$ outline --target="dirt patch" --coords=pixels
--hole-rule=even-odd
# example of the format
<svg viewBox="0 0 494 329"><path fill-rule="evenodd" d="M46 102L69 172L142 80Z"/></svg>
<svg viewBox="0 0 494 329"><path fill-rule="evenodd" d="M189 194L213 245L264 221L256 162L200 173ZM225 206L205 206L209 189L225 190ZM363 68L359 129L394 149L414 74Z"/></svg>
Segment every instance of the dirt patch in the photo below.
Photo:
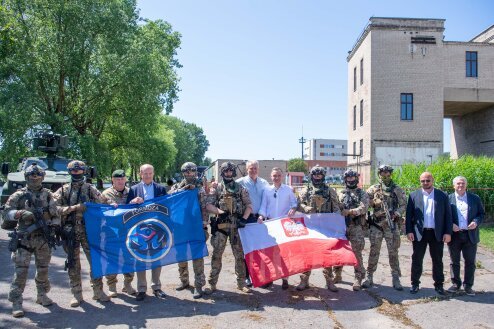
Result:
<svg viewBox="0 0 494 329"><path fill-rule="evenodd" d="M406 314L408 307L400 303L393 303L371 291L365 290L371 297L375 299L378 305L376 309L381 314L400 322L405 325L417 329L421 329L421 327L412 321Z"/></svg>

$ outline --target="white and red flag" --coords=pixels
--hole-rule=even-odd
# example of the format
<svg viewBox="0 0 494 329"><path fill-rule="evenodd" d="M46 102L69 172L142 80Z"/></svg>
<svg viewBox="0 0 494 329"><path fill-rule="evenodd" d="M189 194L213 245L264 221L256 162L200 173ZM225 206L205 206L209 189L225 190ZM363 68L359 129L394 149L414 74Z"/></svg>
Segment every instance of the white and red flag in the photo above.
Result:
<svg viewBox="0 0 494 329"><path fill-rule="evenodd" d="M255 288L278 279L313 269L324 267L347 265L355 266L358 262L345 235L346 228L344 217L339 214L329 213L321 213L308 215L298 213L290 218L273 219L260 224L254 223L246 225L244 229L239 229L240 236L245 257L252 283Z"/></svg>

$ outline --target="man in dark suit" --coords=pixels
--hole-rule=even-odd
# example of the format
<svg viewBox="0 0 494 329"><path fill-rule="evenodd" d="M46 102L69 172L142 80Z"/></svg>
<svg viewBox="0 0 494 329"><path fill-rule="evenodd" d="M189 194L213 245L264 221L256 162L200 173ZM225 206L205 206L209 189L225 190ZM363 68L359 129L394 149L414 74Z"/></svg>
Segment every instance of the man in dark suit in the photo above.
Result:
<svg viewBox="0 0 494 329"><path fill-rule="evenodd" d="M466 192L467 182L466 177L458 176L453 179L453 184L455 192L449 195L449 200L452 208L453 232L451 242L448 244L451 262L450 267L452 276L451 280L453 285L447 290L454 293L460 290L462 283L460 272L460 262L461 254L463 254L465 264L463 285L467 295L475 296L475 293L472 288L474 281L477 245L480 240L478 227L482 222L484 215L484 209L480 198L475 194Z"/></svg>
<svg viewBox="0 0 494 329"><path fill-rule="evenodd" d="M140 167L140 172L141 182L131 187L128 194L127 201L128 204L140 204L145 201L153 199L160 196L166 195L166 191L165 187L154 182L154 167L149 164L145 164ZM151 270L152 276L152 288L155 296L162 299L166 298L166 294L161 290L161 280L160 282L161 267L158 267ZM137 272L137 287L138 292L136 298L137 301L142 301L146 296L147 284L146 275L146 271Z"/></svg>
<svg viewBox="0 0 494 329"><path fill-rule="evenodd" d="M442 260L444 244L450 242L452 231L452 219L448 196L443 192L433 187L434 182L432 174L428 172L423 172L420 177L421 189L413 192L409 196L406 213L406 233L408 238L413 244L411 279L412 286L409 293L416 294L419 290L420 279L423 269L423 259L428 245L433 267L432 272L435 289L438 294L444 295L445 293L443 286L444 281L443 264Z"/></svg>

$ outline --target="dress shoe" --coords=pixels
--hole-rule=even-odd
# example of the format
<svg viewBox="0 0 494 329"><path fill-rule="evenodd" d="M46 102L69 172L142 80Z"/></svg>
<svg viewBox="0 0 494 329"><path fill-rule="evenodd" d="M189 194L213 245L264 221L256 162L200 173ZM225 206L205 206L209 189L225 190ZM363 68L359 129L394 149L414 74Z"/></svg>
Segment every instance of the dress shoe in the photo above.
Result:
<svg viewBox="0 0 494 329"><path fill-rule="evenodd" d="M156 296L156 297L161 299L165 299L167 296L161 289L157 289L153 291L154 296Z"/></svg>
<svg viewBox="0 0 494 329"><path fill-rule="evenodd" d="M419 285L412 285L410 289L410 293L413 294L419 293L418 292L420 288L419 289Z"/></svg>
<svg viewBox="0 0 494 329"><path fill-rule="evenodd" d="M253 284L252 283L250 279L251 278L246 278L245 283L247 287L251 288Z"/></svg>
<svg viewBox="0 0 494 329"><path fill-rule="evenodd" d="M143 301L145 299L146 295L146 293L144 292L138 292L136 296L136 301Z"/></svg>
<svg viewBox="0 0 494 329"><path fill-rule="evenodd" d="M287 290L289 287L288 280L284 279L282 279L282 284L281 286L283 290Z"/></svg>
<svg viewBox="0 0 494 329"><path fill-rule="evenodd" d="M437 286L436 285L435 290L439 295L445 295L446 293L443 287L444 286Z"/></svg>
<svg viewBox="0 0 494 329"><path fill-rule="evenodd" d="M460 286L456 284L453 284L452 286L447 289L447 291L451 293L455 293L459 292L460 288Z"/></svg>
<svg viewBox="0 0 494 329"><path fill-rule="evenodd" d="M466 295L471 296L475 296L475 291L470 287L465 287L464 290L466 294Z"/></svg>

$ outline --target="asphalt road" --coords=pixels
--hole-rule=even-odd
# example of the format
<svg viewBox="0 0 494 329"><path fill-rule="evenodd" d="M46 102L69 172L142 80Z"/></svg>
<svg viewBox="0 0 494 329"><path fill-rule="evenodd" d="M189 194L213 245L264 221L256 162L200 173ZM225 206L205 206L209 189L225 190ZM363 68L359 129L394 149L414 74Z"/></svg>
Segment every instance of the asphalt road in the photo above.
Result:
<svg viewBox="0 0 494 329"><path fill-rule="evenodd" d="M391 277L387 259L387 251L384 243L378 270L375 275L376 287L354 293L351 288L353 268L344 267L344 282L338 285L341 291L333 293L324 288L324 279L321 270L314 270L311 279L311 288L303 292L296 291L294 287L298 282L298 276L289 277L290 287L286 292L281 289L281 281L275 283L274 287L268 290L256 287L253 294L245 294L236 290L232 255L228 246L224 258L224 263L218 286L219 291L207 299L193 300L191 291L175 291L175 286L179 283L177 265L163 267L162 276L163 289L169 296L163 301L150 296L142 302L135 301L134 297L122 294L107 303L101 303L91 300L92 294L89 282L87 260L83 257L83 284L85 301L80 307L72 308L67 305L71 298L67 273L62 270L65 256L61 247L54 252L50 274L52 289L49 296L54 300L54 305L45 308L35 303L36 291L34 280L34 260L31 264L29 278L24 295L25 318L16 319L11 316L11 304L6 300L13 274L13 267L7 247L7 231L0 230L0 243L0 328L163 328L178 327L182 329L195 328L342 328L494 328L494 296L493 292L494 272L494 255L480 247L478 254L479 268L476 273L475 289L479 292L473 297L461 294L444 297L436 295L432 285L430 257L426 256L421 288L417 295L410 295L409 288L411 244L403 240L400 255L404 291L398 292L391 288ZM445 248L445 269L449 268L448 252ZM209 256L206 260L206 275L210 270ZM369 244L366 240L365 263L367 260ZM122 288L122 279L119 275L118 290ZM450 285L448 272L446 287Z"/></svg>

